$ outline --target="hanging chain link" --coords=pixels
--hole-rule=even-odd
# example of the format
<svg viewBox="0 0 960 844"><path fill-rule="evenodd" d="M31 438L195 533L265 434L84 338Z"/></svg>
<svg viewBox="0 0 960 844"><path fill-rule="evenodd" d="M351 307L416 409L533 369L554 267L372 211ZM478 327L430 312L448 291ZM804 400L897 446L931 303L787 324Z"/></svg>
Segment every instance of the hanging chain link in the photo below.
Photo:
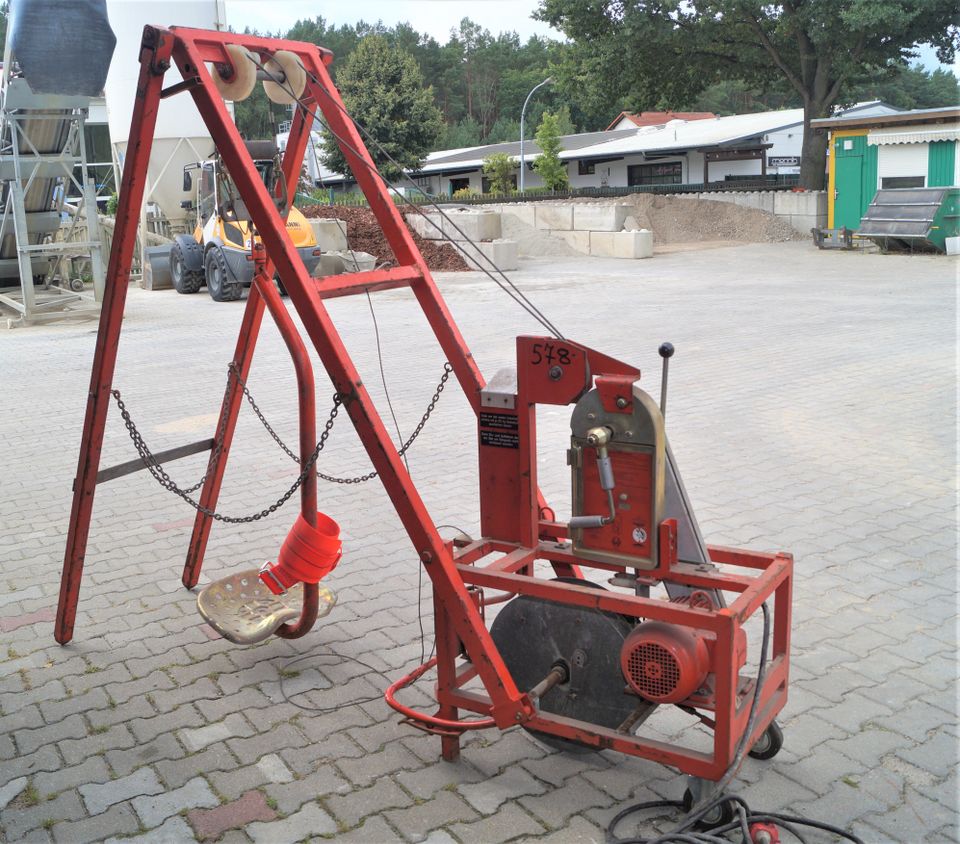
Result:
<svg viewBox="0 0 960 844"><path fill-rule="evenodd" d="M189 491L194 491L199 485L186 489L180 488L166 472L148 447L132 419L117 389L110 391L116 402L125 426L143 463L160 485L181 498L196 510L211 518L225 523L238 524L254 522L269 516L285 504L301 485L309 474L324 447L342 403L340 395L334 395L334 403L316 447L303 469L291 487L275 502L263 510L250 515L239 517L227 516L205 507L189 495ZM214 458L212 453L208 469L200 483L202 484L213 465ZM217 447L217 458L222 447L222 438Z"/></svg>
<svg viewBox="0 0 960 844"><path fill-rule="evenodd" d="M146 443L122 400L119 390L113 389L111 394L117 405L126 428L143 463L157 482L164 488L181 498L196 510L218 521L234 524L249 523L265 518L283 506L299 488L312 470L326 443L343 402L341 394L334 394L332 407L316 447L293 484L277 501L258 513L240 517L227 516L205 507L190 495L202 487L222 454L226 428L227 414L222 415L205 473L197 483L187 488L179 487L164 469ZM269 423L252 396L234 361L228 365L229 374L235 378L251 408L270 436L284 452L299 465L301 460L285 443ZM411 435L397 452L402 457L423 430L437 404L452 371L452 366L446 361L444 371L424 414ZM317 476L330 482L341 484L363 483L377 477L377 471L350 478L340 478L324 474L317 469ZM225 402L230 390L229 377L225 392Z"/></svg>
<svg viewBox="0 0 960 844"><path fill-rule="evenodd" d="M445 362L443 373L431 399L417 426L398 451L398 455L402 457L421 433L434 410L438 402L453 369L449 362ZM299 465L300 459L284 442L269 423L262 412L253 399L246 385L236 369L235 364L231 363L230 368L233 374L237 379L245 396L253 411L269 434L285 454ZM339 484L356 484L363 483L377 477L379 472L373 471L359 476L344 478L329 475L317 470L318 477L326 481Z"/></svg>

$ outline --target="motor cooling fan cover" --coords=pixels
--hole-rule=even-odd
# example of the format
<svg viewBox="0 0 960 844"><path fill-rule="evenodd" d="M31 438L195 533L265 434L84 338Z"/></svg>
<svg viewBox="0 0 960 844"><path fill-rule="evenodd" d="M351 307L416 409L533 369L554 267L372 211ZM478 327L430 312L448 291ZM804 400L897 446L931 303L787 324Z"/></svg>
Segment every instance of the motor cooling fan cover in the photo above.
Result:
<svg viewBox="0 0 960 844"><path fill-rule="evenodd" d="M624 641L620 657L623 675L632 688L645 699L661 703L677 703L683 701L696 691L705 680L710 667L709 652L704 639L686 628L660 622L647 621L638 625Z"/></svg>

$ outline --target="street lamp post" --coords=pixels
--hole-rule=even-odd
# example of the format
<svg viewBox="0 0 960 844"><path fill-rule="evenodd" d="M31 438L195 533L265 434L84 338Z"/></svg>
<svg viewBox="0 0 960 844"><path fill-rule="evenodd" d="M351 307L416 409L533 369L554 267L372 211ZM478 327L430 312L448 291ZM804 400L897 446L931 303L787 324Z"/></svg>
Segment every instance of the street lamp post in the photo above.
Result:
<svg viewBox="0 0 960 844"><path fill-rule="evenodd" d="M521 111L520 130L520 166L519 189L521 193L524 189L525 164L524 157L524 125L525 111L530 99L536 90L543 86L553 82L552 77L548 77L543 81L530 90L525 100Z"/></svg>

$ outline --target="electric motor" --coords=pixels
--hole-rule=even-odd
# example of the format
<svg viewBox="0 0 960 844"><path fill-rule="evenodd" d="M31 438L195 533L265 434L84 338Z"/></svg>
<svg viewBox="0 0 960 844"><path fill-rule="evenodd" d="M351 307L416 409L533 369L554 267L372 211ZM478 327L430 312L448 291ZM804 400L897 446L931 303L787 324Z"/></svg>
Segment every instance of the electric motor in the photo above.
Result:
<svg viewBox="0 0 960 844"><path fill-rule="evenodd" d="M647 621L636 626L623 642L620 657L622 671L631 688L644 698L659 703L677 703L683 701L700 688L709 673L710 657L705 638L686 628L661 622Z"/></svg>

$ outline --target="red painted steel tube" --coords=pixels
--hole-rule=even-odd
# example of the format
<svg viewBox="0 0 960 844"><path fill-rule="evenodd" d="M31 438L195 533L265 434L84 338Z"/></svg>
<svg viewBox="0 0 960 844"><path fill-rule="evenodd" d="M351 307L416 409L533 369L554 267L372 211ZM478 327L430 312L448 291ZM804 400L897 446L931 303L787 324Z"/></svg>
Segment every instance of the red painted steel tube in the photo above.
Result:
<svg viewBox="0 0 960 844"><path fill-rule="evenodd" d="M61 582L54 636L57 642L64 645L72 639L95 492L125 302L146 180L164 73L170 62L172 39L147 27L140 50L140 71L120 189L115 232L108 265L80 449Z"/></svg>
<svg viewBox="0 0 960 844"><path fill-rule="evenodd" d="M493 718L486 718L469 721L441 718L420 712L400 703L396 699L397 692L413 683L427 671L436 666L438 662L438 657L434 657L427 662L422 664L390 685L384 694L385 701L395 710L408 718L438 728L462 731L492 728L498 726Z"/></svg>
<svg viewBox="0 0 960 844"><path fill-rule="evenodd" d="M243 397L239 384L231 375L229 391L223 402L215 431L223 430L223 443L216 463L208 473L198 502L209 511L216 508ZM252 285L249 292L234 354L233 361L241 377L245 382L249 374L264 312L264 303L256 285ZM295 113L281 167L289 196L294 195L309 137L306 118L299 108ZM212 526L212 518L198 511L196 515L182 577L183 585L191 589L198 583L207 544ZM269 260L264 272L269 276L272 272Z"/></svg>
<svg viewBox="0 0 960 844"><path fill-rule="evenodd" d="M315 385L312 365L306 348L266 269L265 251L262 244L256 244L253 249L256 268L254 282L289 351L295 369L298 392L300 467L306 466L316 446L317 438L315 404ZM315 583L304 583L301 615L295 624L283 624L274 632L278 637L289 639L300 638L311 630L317 619L319 608L319 586ZM317 524L317 510L318 504L316 472L312 467L300 486L301 512L306 522L314 528Z"/></svg>
<svg viewBox="0 0 960 844"><path fill-rule="evenodd" d="M199 75L201 83L190 90L246 205L311 339L338 392L346 396L346 407L361 439L433 583L446 606L457 609L453 619L459 638L464 642L494 700L493 715L503 727L532 711L529 703L516 686L455 569L453 562L400 458L300 258L267 191L244 150L241 139L192 42L191 31L174 30L178 37L173 55L182 73ZM324 112L336 132L362 152L363 148L355 129L335 108ZM333 86L314 46L300 43L297 51L309 70ZM371 190L371 207L389 202L392 212L397 211L381 186L370 181L364 186ZM359 179L372 162L366 152L363 163L352 168ZM460 348L461 357L468 360L469 352Z"/></svg>

